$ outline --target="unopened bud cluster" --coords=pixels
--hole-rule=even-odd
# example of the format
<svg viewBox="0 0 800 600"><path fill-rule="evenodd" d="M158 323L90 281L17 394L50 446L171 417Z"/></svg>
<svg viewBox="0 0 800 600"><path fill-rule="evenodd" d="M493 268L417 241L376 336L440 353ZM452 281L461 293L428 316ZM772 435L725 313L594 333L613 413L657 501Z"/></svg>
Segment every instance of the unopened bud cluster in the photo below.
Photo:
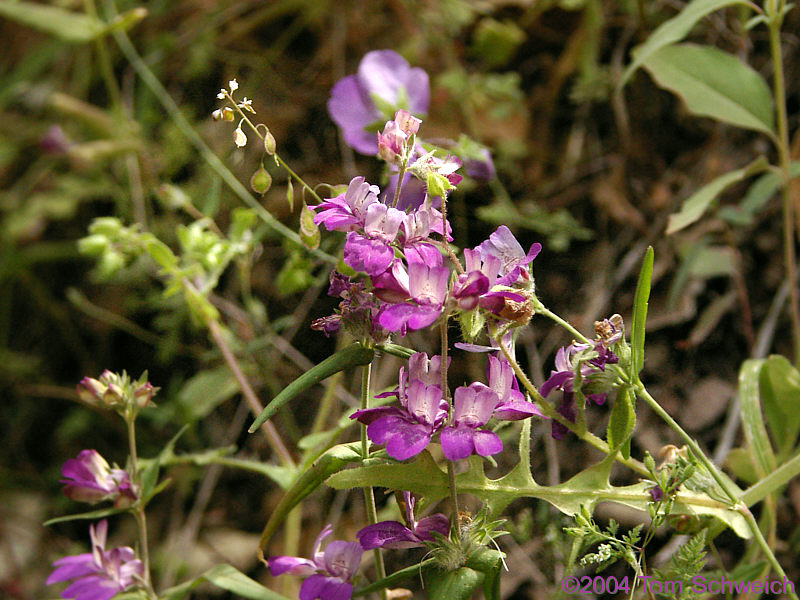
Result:
<svg viewBox="0 0 800 600"><path fill-rule="evenodd" d="M81 400L90 406L115 410L121 414L131 410L136 411L149 405L153 397L159 390L147 380L147 371L135 382L123 371L122 375L105 370L98 379L84 377L77 386L77 392Z"/></svg>

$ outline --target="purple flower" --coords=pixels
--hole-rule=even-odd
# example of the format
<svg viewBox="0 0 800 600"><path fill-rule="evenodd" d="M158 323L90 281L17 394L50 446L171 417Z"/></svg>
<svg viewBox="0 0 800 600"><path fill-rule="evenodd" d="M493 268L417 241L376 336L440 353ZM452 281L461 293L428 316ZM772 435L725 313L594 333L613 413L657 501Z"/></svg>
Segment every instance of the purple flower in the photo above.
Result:
<svg viewBox="0 0 800 600"><path fill-rule="evenodd" d="M63 478L60 482L64 484L63 491L69 498L73 500L94 503L101 501L114 499L116 504L126 504L136 500L137 495L127 472L122 469L111 469L106 460L95 450L82 450L75 459L69 459L63 464L61 473Z"/></svg>
<svg viewBox="0 0 800 600"><path fill-rule="evenodd" d="M491 417L498 402L498 397L492 390L483 384L474 381L469 387L461 386L455 390L453 409L454 425L445 427L441 433L440 439L443 454L449 460L453 461L467 457L474 453L483 456L487 456L499 453L503 448L501 440L495 433L479 428L487 423Z"/></svg>
<svg viewBox="0 0 800 600"><path fill-rule="evenodd" d="M513 285L521 276L524 281L531 280L526 268L535 258L541 250L541 244L537 243L532 244L527 254L506 225L501 225L490 237L476 248L480 253L481 257L485 264L488 257L494 257L500 261L499 273L500 278L490 283L494 285Z"/></svg>
<svg viewBox="0 0 800 600"><path fill-rule="evenodd" d="M464 165L465 170L468 176L480 180L488 180L495 176L495 168L488 148L481 148L479 152L481 158L473 158L471 157L465 158Z"/></svg>
<svg viewBox="0 0 800 600"><path fill-rule="evenodd" d="M379 151L375 131L393 116L398 109L404 109L415 114L423 114L427 112L430 97L428 74L420 68L411 68L405 59L391 49L368 52L362 59L357 72L338 81L334 86L328 104L328 111L334 122L338 125L347 144L362 154L374 155Z"/></svg>
<svg viewBox="0 0 800 600"><path fill-rule="evenodd" d="M356 411L350 418L367 425L367 434L370 440L377 444L385 444L387 453L396 460L406 460L422 452L430 442L431 438L442 426L447 416L448 406L442 395L441 388L436 385L428 385L417 379L412 379L408 385L401 379L401 386L398 391L401 408L385 406Z"/></svg>
<svg viewBox="0 0 800 600"><path fill-rule="evenodd" d="M590 393L585 394L587 403L591 401L598 405L602 405L606 401L609 385L596 381L596 376L605 371L605 365L618 363L618 358L600 339L592 345L574 342L566 347L559 348L555 358L555 367L550 376L539 388L541 395L546 398L555 388L564 392L560 404L556 407L556 411L571 422L575 422L574 391L575 381L578 377L581 389L587 389ZM567 427L553 420L551 434L553 438L560 439L567 433Z"/></svg>
<svg viewBox="0 0 800 600"><path fill-rule="evenodd" d="M379 187L366 182L364 177L359 176L352 179L346 192L334 198L328 199L312 208L318 211L313 220L316 225L323 224L330 231L340 231L349 232L364 227L369 207L378 202Z"/></svg>
<svg viewBox="0 0 800 600"><path fill-rule="evenodd" d="M392 244L406 215L402 211L380 203L374 203L367 208L364 224L364 236L356 232L351 232L347 234L344 250L344 263L357 271L362 271L371 276L379 275L390 267L394 258L394 251Z"/></svg>
<svg viewBox="0 0 800 600"><path fill-rule="evenodd" d="M107 534L107 520L97 523L97 528L90 526L90 534L93 552L62 558L53 563L55 569L46 580L46 585L69 580L74 580L61 594L61 598L80 600L108 600L117 594L137 585L143 573L142 561L134 558L134 551L129 547L121 547L108 551L104 550Z"/></svg>
<svg viewBox="0 0 800 600"><path fill-rule="evenodd" d="M426 543L434 540L434 532L446 537L450 529L449 519L443 514L439 513L421 519L417 521L414 515L415 500L409 492L403 491L403 502L405 522L407 526L395 521L382 521L362 528L356 535L364 550L379 548L400 549L422 546Z"/></svg>
<svg viewBox="0 0 800 600"><path fill-rule="evenodd" d="M403 336L408 329L417 330L427 327L433 323L442 312L448 289L449 270L443 266L431 266L421 263L413 262L408 265L408 283L407 287L411 302L406 302L385 307L378 317L379 322L387 331L400 332Z"/></svg>
<svg viewBox="0 0 800 600"><path fill-rule="evenodd" d="M320 550L322 542L332 534L332 525L327 525L316 538L311 559L288 556L269 557L267 561L271 576L278 576L284 574L298 575L306 577L301 586L299 594L300 600L350 600L353 588L351 580L359 565L363 549L359 543L336 540L329 542L324 551Z"/></svg>
<svg viewBox="0 0 800 600"><path fill-rule="evenodd" d="M520 420L534 416L544 416L533 403L526 401L520 390L511 366L505 359L489 355L487 368L488 374L488 387L498 396L498 402L494 411L494 417L501 420Z"/></svg>

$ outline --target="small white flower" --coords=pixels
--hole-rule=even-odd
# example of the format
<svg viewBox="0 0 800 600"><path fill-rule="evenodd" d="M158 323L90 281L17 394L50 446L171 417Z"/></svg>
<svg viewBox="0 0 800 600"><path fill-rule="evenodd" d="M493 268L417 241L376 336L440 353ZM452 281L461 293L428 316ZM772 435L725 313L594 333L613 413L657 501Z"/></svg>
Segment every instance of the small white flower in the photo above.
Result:
<svg viewBox="0 0 800 600"><path fill-rule="evenodd" d="M239 85L236 79L233 79L229 81L229 87L231 92L233 92L237 90L239 86Z"/></svg>
<svg viewBox="0 0 800 600"><path fill-rule="evenodd" d="M234 136L233 137L235 145L240 148L245 146L247 142L247 138L242 130L240 125L234 132Z"/></svg>
<svg viewBox="0 0 800 600"><path fill-rule="evenodd" d="M217 109L212 112L212 119L215 121L219 121L223 119L223 114L221 110Z"/></svg>
<svg viewBox="0 0 800 600"><path fill-rule="evenodd" d="M252 100L251 100L246 97L244 97L242 101L238 103L238 107L244 110L246 110L254 114L255 114L255 110L252 107Z"/></svg>
<svg viewBox="0 0 800 600"><path fill-rule="evenodd" d="M227 94L225 90L223 89L221 89L217 96L218 99L225 99Z"/></svg>

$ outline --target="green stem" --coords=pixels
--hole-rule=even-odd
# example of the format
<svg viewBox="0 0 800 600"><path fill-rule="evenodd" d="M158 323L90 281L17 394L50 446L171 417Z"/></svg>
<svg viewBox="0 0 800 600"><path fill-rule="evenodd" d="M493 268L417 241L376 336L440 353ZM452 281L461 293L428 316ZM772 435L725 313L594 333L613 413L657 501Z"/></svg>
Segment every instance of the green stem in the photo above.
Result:
<svg viewBox="0 0 800 600"><path fill-rule="evenodd" d="M565 320L545 307L538 299L534 299L535 307L535 313L543 315L552 320L573 335L575 339L583 343L589 344L593 343L573 326Z"/></svg>
<svg viewBox="0 0 800 600"><path fill-rule="evenodd" d="M454 409L453 404L449 402L448 385L448 339L447 326L448 316L446 312L440 326L441 360L441 385L443 398L449 403L448 423L453 426L454 418ZM448 480L452 506L451 527L452 534L455 538L457 543L460 539L459 510L458 493L455 476L455 470L453 461L447 460ZM443 215L445 208L444 198L442 203Z"/></svg>
<svg viewBox="0 0 800 600"><path fill-rule="evenodd" d="M130 464L130 478L138 487L139 496L133 507L133 514L137 523L139 539L139 550L143 567L142 577L146 592L151 599L158 598L153 589L150 571L150 566L148 536L145 509L141 495L142 491L141 484L138 480L138 458L135 433L135 408L129 408L124 416L127 428Z"/></svg>
<svg viewBox="0 0 800 600"><path fill-rule="evenodd" d="M779 488L785 485L800 473L800 453L799 453L750 487L741 495L741 501L749 507L762 500Z"/></svg>
<svg viewBox="0 0 800 600"><path fill-rule="evenodd" d="M273 152L273 156L276 162L293 178L306 190L313 196L318 203L324 202L315 191L281 158L277 152ZM255 125L238 105L235 100L228 91L223 90L227 99L229 100L244 122L246 122L263 143L265 136L260 130L257 125ZM268 131L267 125L262 124L258 124L263 126Z"/></svg>
<svg viewBox="0 0 800 600"><path fill-rule="evenodd" d="M372 362L362 367L361 390L361 404L360 408L363 410L369 408L371 370ZM378 521L373 486L364 486L363 491L367 518L370 524L376 524ZM376 576L379 580L385 578L386 574L381 549L376 547L373 552L376 570ZM361 424L360 430L361 434L361 449L362 461L367 459L369 454L369 444L366 429L366 425ZM387 600L387 592L386 588L382 588L380 594L382 600Z"/></svg>
<svg viewBox="0 0 800 600"><path fill-rule="evenodd" d="M120 49L133 68L173 120L176 126L195 148L203 159L245 205L252 209L263 221L279 234L301 247L305 248L298 234L273 217L260 203L255 200L247 189L211 150L193 128L161 83L144 62L136 51L127 35L121 31L114 31L113 35ZM308 251L314 256L330 264L337 264L336 258L318 249ZM113 9L109 11L113 17L117 14Z"/></svg>
<svg viewBox="0 0 800 600"><path fill-rule="evenodd" d="M781 177L781 186L784 265L787 280L791 283L790 287L789 310L791 319L793 348L795 364L800 367L800 297L796 283L796 270L794 207L792 201L790 183L790 151L785 91L785 79L780 40L780 30L782 22L783 2L767 4L772 10L766 17L769 31L770 49L774 72L773 83L773 91L776 108L777 136L776 144L778 152Z"/></svg>

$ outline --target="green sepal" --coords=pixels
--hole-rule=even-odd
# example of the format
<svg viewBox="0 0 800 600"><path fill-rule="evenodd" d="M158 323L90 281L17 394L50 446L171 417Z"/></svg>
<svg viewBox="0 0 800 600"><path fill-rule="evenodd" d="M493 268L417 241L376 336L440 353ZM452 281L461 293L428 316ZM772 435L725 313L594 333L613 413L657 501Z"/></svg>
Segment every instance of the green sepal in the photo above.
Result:
<svg viewBox="0 0 800 600"><path fill-rule="evenodd" d="M253 433L266 421L273 416L276 412L300 393L338 372L352 367L370 364L374 357L374 350L356 342L332 355L307 371L282 390L261 412L249 429L249 433Z"/></svg>

